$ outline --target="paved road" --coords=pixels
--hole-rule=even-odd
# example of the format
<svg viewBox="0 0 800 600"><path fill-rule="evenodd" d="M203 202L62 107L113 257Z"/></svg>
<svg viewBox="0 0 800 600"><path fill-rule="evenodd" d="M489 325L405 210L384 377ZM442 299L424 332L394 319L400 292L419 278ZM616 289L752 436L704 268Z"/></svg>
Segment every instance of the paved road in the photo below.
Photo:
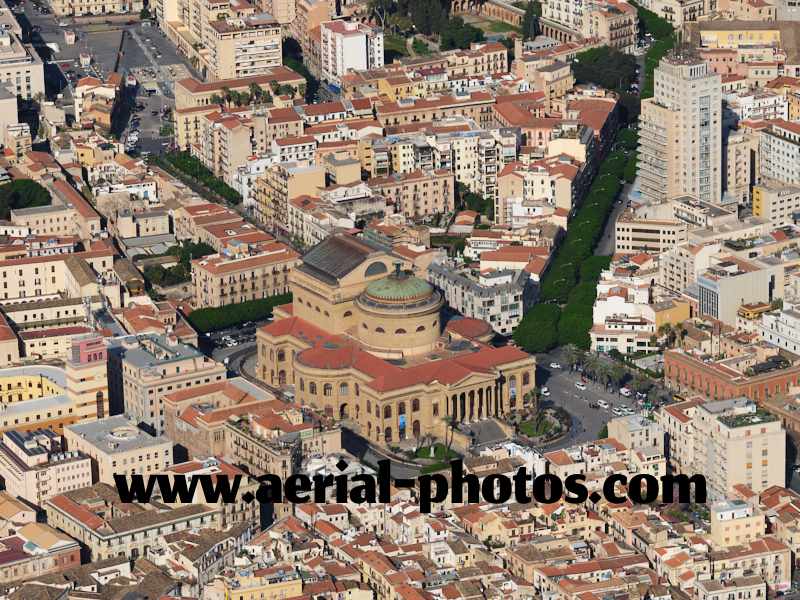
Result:
<svg viewBox="0 0 800 600"><path fill-rule="evenodd" d="M570 373L567 368L552 369L548 366L552 362L557 362L566 367L562 352L557 350L545 355L537 355L537 387L547 386L550 394L543 406L561 406L572 416L572 427L569 435L553 444L547 445L545 449L550 450L563 448L597 439L598 434L605 424L614 417L610 410L614 407L623 406L635 409L635 401L631 398L623 397L614 390L607 389L600 384L587 381L585 391L578 390L575 386L576 382L581 380L581 374L577 372ZM595 402L599 399L603 399L611 405L608 410L590 408L590 402Z"/></svg>
<svg viewBox="0 0 800 600"><path fill-rule="evenodd" d="M393 478L413 478L420 474L421 467L399 462L386 455L379 449L371 445L367 440L346 427L342 429L342 447L354 456L371 467L375 468L379 460L390 459L390 473Z"/></svg>

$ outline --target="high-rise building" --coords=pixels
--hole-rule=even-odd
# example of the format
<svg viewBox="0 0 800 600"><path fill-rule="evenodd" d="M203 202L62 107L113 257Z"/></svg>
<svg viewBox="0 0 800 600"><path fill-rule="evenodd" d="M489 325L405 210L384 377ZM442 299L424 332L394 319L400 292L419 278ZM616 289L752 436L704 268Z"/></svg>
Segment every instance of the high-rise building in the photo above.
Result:
<svg viewBox="0 0 800 600"><path fill-rule="evenodd" d="M654 97L643 101L640 122L639 174L643 200L655 202L685 195L719 205L722 197L722 184L721 77L709 70L707 64L695 56L675 53L662 59L655 73Z"/></svg>

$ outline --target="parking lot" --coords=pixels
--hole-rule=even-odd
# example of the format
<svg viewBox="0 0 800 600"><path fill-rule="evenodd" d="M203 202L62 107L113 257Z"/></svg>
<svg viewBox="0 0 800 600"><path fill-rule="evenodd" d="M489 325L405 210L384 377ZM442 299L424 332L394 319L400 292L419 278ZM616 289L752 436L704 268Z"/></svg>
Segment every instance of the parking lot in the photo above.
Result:
<svg viewBox="0 0 800 600"><path fill-rule="evenodd" d="M614 417L613 408L627 408L634 412L639 411L634 394L627 398L614 389L606 388L601 384L588 381L583 382L581 372L570 372L560 353L537 356L537 387L548 387L549 396L544 399L544 406L561 406L572 416L573 425L569 435L547 448L548 450L562 448L596 439L598 434L606 423ZM601 400L609 404L607 409L599 407L593 408ZM563 368L558 369L550 368L550 362L559 362ZM575 386L580 381L587 389L581 390Z"/></svg>

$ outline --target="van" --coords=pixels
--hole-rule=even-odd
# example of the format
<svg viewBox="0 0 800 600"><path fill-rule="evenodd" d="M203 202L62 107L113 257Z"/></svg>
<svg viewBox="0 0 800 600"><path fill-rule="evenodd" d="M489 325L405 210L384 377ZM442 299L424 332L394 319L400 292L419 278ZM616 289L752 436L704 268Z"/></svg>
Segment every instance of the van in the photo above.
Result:
<svg viewBox="0 0 800 600"><path fill-rule="evenodd" d="M601 399L597 401L597 405L601 408L605 410L607 410L610 406L608 402L604 400Z"/></svg>

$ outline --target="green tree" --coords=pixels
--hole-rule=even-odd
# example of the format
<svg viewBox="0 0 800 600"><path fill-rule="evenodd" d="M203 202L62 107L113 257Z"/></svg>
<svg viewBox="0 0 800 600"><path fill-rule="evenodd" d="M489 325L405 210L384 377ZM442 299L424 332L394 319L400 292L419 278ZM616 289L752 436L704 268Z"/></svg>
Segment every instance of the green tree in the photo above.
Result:
<svg viewBox="0 0 800 600"><path fill-rule="evenodd" d="M552 349L558 344L558 322L561 314L558 306L550 304L535 304L526 314L524 318L514 331L513 340L526 351L532 353L543 353Z"/></svg>
<svg viewBox="0 0 800 600"><path fill-rule="evenodd" d="M10 219L10 210L24 208L50 205L52 201L51 196L48 190L35 181L28 179L18 179L0 186L0 218L5 219Z"/></svg>
<svg viewBox="0 0 800 600"><path fill-rule="evenodd" d="M533 1L527 3L521 24L521 28L523 39L532 39L536 37L538 28L538 19L541 15L541 4L538 2L531 2Z"/></svg>

